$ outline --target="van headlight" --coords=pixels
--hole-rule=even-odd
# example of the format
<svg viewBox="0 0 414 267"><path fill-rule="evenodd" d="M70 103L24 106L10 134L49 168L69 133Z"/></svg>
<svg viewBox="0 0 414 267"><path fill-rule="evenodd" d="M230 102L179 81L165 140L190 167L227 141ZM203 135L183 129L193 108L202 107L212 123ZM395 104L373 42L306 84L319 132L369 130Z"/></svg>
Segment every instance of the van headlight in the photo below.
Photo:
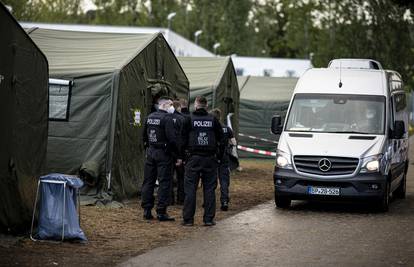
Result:
<svg viewBox="0 0 414 267"><path fill-rule="evenodd" d="M382 154L378 154L380 155L376 155L368 157L362 159L362 166L360 172L363 173L367 173L378 172L380 171L380 167L382 156Z"/></svg>
<svg viewBox="0 0 414 267"><path fill-rule="evenodd" d="M291 157L290 154L287 153L280 150L277 150L276 153L276 166L279 168L288 169L292 169Z"/></svg>

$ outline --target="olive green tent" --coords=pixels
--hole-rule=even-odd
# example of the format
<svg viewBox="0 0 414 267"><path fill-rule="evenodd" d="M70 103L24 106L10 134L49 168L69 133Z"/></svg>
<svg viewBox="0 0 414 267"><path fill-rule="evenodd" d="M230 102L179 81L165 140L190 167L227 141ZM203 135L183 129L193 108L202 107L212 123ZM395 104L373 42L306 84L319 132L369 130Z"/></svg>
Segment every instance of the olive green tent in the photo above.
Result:
<svg viewBox="0 0 414 267"><path fill-rule="evenodd" d="M97 165L102 176L103 175L116 199L121 199L135 196L139 192L143 178L144 150L142 140L143 120L151 109L154 94L162 92L171 96L188 98L188 81L175 56L162 35L100 33L35 29L30 29L30 35L46 55L49 61L50 77L69 81L69 86L63 87L64 82L58 81L50 86L51 97L50 104L52 120L49 125L47 167L49 171L73 174L77 172L82 164Z"/></svg>
<svg viewBox="0 0 414 267"><path fill-rule="evenodd" d="M30 222L38 177L43 174L46 155L48 123L48 64L46 58L6 8L0 3L0 115L0 124L2 125L0 133L0 231L25 231Z"/></svg>
<svg viewBox="0 0 414 267"><path fill-rule="evenodd" d="M237 134L238 130L239 114L239 90L234 67L230 57L177 57L184 70L190 82L190 102L193 103L196 96L201 95L206 97L209 103L209 108L220 108L223 113L223 123L226 122L227 115L230 113L234 114L231 120L233 129Z"/></svg>
<svg viewBox="0 0 414 267"><path fill-rule="evenodd" d="M278 137L274 135L270 132L271 120L274 115L279 114L283 119L286 114L294 88L298 79L296 78L257 77L251 76L242 76L238 78L240 90L240 123L239 130L241 135L239 137L239 144L246 147L274 152L277 145L273 142L277 142ZM265 156L249 152L239 151L239 157L247 157L270 158L269 156ZM251 138L250 136L270 141L265 141Z"/></svg>

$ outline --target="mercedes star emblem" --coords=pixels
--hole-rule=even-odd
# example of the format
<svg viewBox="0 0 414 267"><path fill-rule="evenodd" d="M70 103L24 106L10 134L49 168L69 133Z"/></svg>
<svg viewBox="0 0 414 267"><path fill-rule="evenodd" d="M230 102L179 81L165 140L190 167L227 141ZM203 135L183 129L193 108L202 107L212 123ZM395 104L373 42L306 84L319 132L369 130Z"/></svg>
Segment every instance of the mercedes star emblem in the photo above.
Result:
<svg viewBox="0 0 414 267"><path fill-rule="evenodd" d="M332 166L332 164L330 160L326 158L322 158L318 163L318 166L321 171L326 172L330 170Z"/></svg>

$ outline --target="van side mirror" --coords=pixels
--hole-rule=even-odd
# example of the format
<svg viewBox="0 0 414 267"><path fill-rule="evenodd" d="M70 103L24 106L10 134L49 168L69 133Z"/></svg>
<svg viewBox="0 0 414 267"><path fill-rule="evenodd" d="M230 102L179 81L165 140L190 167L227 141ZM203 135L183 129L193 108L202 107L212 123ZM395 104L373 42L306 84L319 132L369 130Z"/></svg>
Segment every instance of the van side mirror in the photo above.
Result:
<svg viewBox="0 0 414 267"><path fill-rule="evenodd" d="M395 121L394 124L394 129L392 133L392 138L395 139L400 139L404 136L405 132L405 125L404 121Z"/></svg>
<svg viewBox="0 0 414 267"><path fill-rule="evenodd" d="M278 135L276 134L281 134L282 130L282 119L280 115L276 115L272 117L271 127L271 131L272 133Z"/></svg>

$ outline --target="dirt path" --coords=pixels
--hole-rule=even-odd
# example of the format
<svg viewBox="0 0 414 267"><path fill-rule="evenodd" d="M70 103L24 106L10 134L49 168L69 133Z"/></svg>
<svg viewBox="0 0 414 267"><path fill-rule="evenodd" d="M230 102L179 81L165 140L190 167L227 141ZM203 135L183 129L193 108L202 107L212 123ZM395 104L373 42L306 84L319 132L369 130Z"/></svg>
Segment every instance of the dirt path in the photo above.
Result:
<svg viewBox="0 0 414 267"><path fill-rule="evenodd" d="M215 228L205 229L189 239L179 241L175 244L159 248L129 260L121 265L126 267L135 266L154 266L158 267L169 266L224 266L228 267L257 266L398 266L414 266L414 165L411 163L407 177L407 198L392 201L389 212L383 213L373 211L372 206L363 203L321 202L295 201L290 210L284 210L276 209L273 201L263 204L224 220L218 223ZM411 141L411 159L414 159L414 147Z"/></svg>
<svg viewBox="0 0 414 267"><path fill-rule="evenodd" d="M66 243L61 244L35 243L26 238L22 239L17 242L11 242L7 240L0 240L0 266L99 266L103 265L111 266L124 261L129 258L146 252L157 247L164 246L174 241L191 237L198 232L203 231L201 200L199 198L195 220L196 226L192 228L183 227L180 225L181 219L181 206L173 206L168 212L179 220L173 223L146 222L142 218L142 211L139 207L139 200L130 200L124 208L116 209L93 207L82 207L82 228L90 241L87 245ZM272 179L273 161L267 160L257 160L255 161L241 161L244 171L235 173L232 177L231 186L231 204L229 212L218 211L216 220L221 220L273 198L273 183Z"/></svg>

